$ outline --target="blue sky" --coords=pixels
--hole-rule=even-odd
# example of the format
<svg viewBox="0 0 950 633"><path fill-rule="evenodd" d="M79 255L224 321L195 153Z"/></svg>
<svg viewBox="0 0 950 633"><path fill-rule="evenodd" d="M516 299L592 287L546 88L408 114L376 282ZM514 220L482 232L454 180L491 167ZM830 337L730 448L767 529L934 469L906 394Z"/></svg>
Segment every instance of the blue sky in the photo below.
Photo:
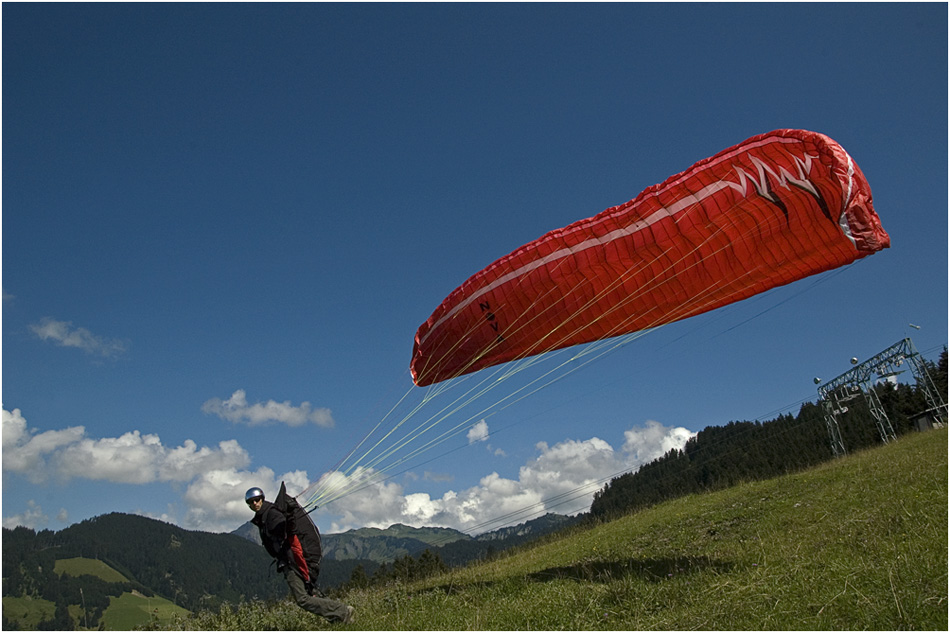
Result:
<svg viewBox="0 0 950 633"><path fill-rule="evenodd" d="M820 131L842 144L864 171L893 247L856 264L651 333L494 415L464 414L440 423L440 430L460 425L457 435L389 473L391 478L323 506L314 514L324 532L396 522L450 526L475 532L530 518L516 510L574 512L585 509L601 479L647 461L707 426L797 412L802 402L816 399L813 376L833 377L906 336L932 361L947 343L947 6L943 4L497 4L83 5L3 4L3 496L3 524L55 529L111 511L141 513L197 530L230 531L249 518L242 491L258 484L271 496L282 479L297 493L335 467L393 408L423 397L407 372L415 330L451 290L493 260L548 231L631 199L644 188L752 135L783 127Z"/></svg>

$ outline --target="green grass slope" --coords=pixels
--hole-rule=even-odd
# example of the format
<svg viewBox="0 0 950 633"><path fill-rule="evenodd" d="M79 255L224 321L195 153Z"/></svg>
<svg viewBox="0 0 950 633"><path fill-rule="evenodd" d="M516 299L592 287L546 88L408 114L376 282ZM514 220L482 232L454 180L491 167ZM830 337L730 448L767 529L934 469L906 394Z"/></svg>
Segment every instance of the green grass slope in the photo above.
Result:
<svg viewBox="0 0 950 633"><path fill-rule="evenodd" d="M2 616L12 622L16 622L22 630L35 630L40 622L50 619L54 616L56 605L52 602L44 599L25 596L16 597L8 596L2 596Z"/></svg>
<svg viewBox="0 0 950 633"><path fill-rule="evenodd" d="M60 575L67 574L74 577L78 577L84 575L89 575L97 577L106 582L113 583L117 583L128 582L128 579L120 573L102 561L98 560L81 557L62 559L56 560L55 565L55 572Z"/></svg>
<svg viewBox="0 0 950 633"><path fill-rule="evenodd" d="M749 630L891 630L904 629L947 630L948 544L947 431L910 434L883 447L839 459L807 472L739 486L713 494L688 496L596 527L578 530L510 556L416 583L352 592L346 600L357 608L358 620L348 628L375 630L651 630L658 629ZM270 607L260 603L184 621L185 628L330 628L329 624L286 603Z"/></svg>
<svg viewBox="0 0 950 633"><path fill-rule="evenodd" d="M169 621L188 614L187 610L165 599L156 597L146 597L140 594L127 592L116 598L111 598L110 605L103 615L103 630L128 630L155 622Z"/></svg>
<svg viewBox="0 0 950 633"><path fill-rule="evenodd" d="M147 597L136 591L127 591L118 596L110 597L108 607L101 616L100 627L104 630L127 630L170 622L187 616L189 611L159 596ZM51 601L26 597L15 597L3 596L3 615L22 629L35 629L40 622L52 618L55 612L55 604ZM54 570L59 575L68 574L74 577L93 576L109 583L127 583L128 579L119 572L100 560L77 557L56 560ZM85 627L87 615L80 604L69 604L68 609L77 630Z"/></svg>

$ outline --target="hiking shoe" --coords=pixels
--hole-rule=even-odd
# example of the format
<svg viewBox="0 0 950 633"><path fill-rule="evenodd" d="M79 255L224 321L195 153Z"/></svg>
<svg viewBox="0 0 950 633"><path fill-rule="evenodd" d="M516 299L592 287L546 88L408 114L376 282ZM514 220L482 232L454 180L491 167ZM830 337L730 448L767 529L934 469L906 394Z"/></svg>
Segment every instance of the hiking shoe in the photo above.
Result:
<svg viewBox="0 0 950 633"><path fill-rule="evenodd" d="M355 611L354 607L350 606L346 606L346 613L342 621L345 624L349 624L355 620Z"/></svg>

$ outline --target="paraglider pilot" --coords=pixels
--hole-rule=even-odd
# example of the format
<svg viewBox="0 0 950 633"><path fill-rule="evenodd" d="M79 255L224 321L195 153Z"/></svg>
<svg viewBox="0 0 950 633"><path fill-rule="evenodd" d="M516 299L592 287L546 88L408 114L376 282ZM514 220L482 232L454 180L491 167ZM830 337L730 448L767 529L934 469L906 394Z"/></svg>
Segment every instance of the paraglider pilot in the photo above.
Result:
<svg viewBox="0 0 950 633"><path fill-rule="evenodd" d="M255 513L250 523L258 527L262 543L269 554L277 561L277 571L283 574L296 604L305 610L334 622L350 623L354 616L354 608L336 600L314 596L311 591L316 582L315 578L311 580L308 576L306 564L299 564L295 558L300 558L299 543L294 534L289 534L287 517L275 504L265 500L263 490L255 487L247 490L245 499L248 506Z"/></svg>

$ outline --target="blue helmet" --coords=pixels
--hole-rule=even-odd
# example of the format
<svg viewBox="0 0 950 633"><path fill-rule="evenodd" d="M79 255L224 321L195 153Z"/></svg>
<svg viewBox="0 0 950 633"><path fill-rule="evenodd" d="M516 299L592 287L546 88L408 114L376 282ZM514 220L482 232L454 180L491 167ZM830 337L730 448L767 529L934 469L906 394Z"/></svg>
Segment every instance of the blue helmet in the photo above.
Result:
<svg viewBox="0 0 950 633"><path fill-rule="evenodd" d="M257 487L253 487L248 489L245 495L246 502L249 502L257 498L264 499L264 494L263 490Z"/></svg>

